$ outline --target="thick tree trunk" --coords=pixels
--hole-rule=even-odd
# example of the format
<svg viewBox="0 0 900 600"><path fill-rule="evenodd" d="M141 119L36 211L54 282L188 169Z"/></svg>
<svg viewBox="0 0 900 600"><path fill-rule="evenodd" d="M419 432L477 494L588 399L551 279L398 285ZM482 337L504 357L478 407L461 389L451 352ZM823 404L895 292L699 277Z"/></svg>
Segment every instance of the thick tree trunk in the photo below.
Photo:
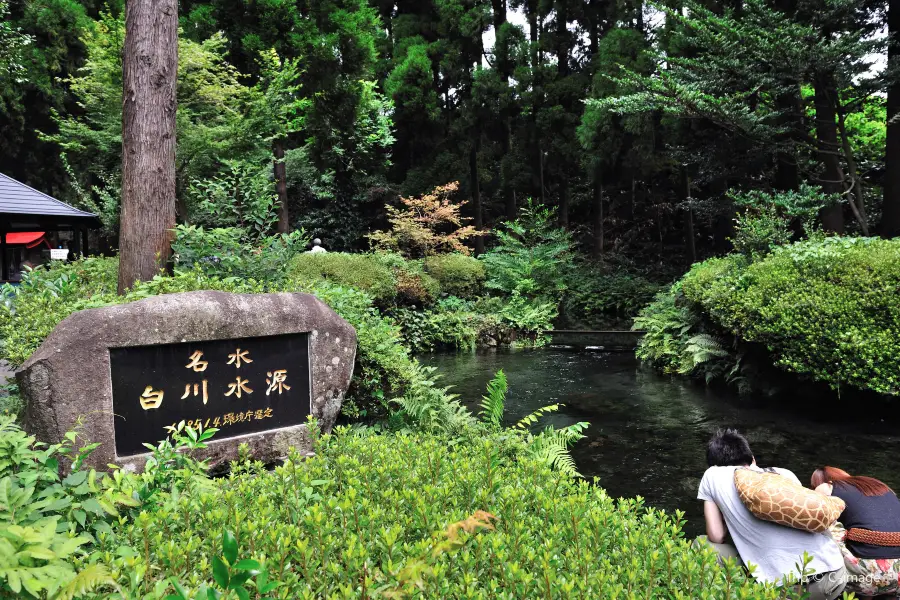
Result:
<svg viewBox="0 0 900 600"><path fill-rule="evenodd" d="M558 1L556 8L556 36L557 34L556 45L557 71L561 79L569 74L569 55L570 51L569 36L567 25L568 20L566 8L564 1Z"/></svg>
<svg viewBox="0 0 900 600"><path fill-rule="evenodd" d="M697 262L696 239L694 220L694 213L691 205L692 199L690 178L686 167L681 167L681 174L684 200L687 204L686 211L686 234L687 250L692 263Z"/></svg>
<svg viewBox="0 0 900 600"><path fill-rule="evenodd" d="M509 220L515 220L517 211L514 190L512 184L512 171L513 167L510 156L512 141L512 132L508 93L508 89L504 89L501 101L501 167L500 180L501 194L504 199L506 215ZM511 74L511 60L508 42L501 35L501 30L507 22L507 0L491 0L493 15L493 22L495 33L495 42L494 49L495 65L505 86L508 87Z"/></svg>
<svg viewBox="0 0 900 600"><path fill-rule="evenodd" d="M883 208L880 232L883 237L900 237L900 78L888 88L887 99L887 123L884 190L883 195ZM888 31L891 41L888 53L888 64L895 67L900 59L900 0L889 0Z"/></svg>
<svg viewBox="0 0 900 600"><path fill-rule="evenodd" d="M792 133L788 133L776 155L775 188L781 191L794 191L799 188L800 180L800 173L797 158L795 140ZM780 113L777 120L779 125L787 128L789 132L794 131L805 131L803 120L804 114L799 86L787 93L778 95L775 99L776 106ZM774 0L776 10L792 16L796 11L796 0Z"/></svg>
<svg viewBox="0 0 900 600"><path fill-rule="evenodd" d="M123 62L123 129L122 202L120 226L120 260L118 288L120 294L137 282L152 279L169 260L175 217L176 84L177 76L178 19L176 0L130 0L126 4L126 31Z"/></svg>
<svg viewBox="0 0 900 600"><path fill-rule="evenodd" d="M569 58L570 52L569 33L567 27L568 21L565 2L559 0L556 4L556 51L558 80L562 80L569 75ZM569 190L565 162L559 165L558 171L560 195L559 200L559 222L562 227L569 228Z"/></svg>
<svg viewBox="0 0 900 600"><path fill-rule="evenodd" d="M823 174L821 184L823 191L830 194L841 194L843 190L843 174L840 163L840 146L838 140L835 108L831 98L834 93L833 78L829 76L820 76L816 82L815 91L815 124L819 156L823 166ZM821 210L820 217L825 230L836 233L844 233L843 206L837 203Z"/></svg>
<svg viewBox="0 0 900 600"><path fill-rule="evenodd" d="M538 23L538 13L539 7L538 0L528 0L525 7L529 33L530 48L530 61L532 80L532 88L531 109L529 117L530 138L532 142L532 154L535 166L532 173L533 181L533 186L537 191L536 196L542 206L545 202L545 185L543 171L543 147L540 133L538 129L537 120L541 105L540 92L541 83L539 78L540 66L540 53L539 49L540 31Z"/></svg>
<svg viewBox="0 0 900 600"><path fill-rule="evenodd" d="M279 215L277 227L277 233L290 233L290 226L288 200L286 174L285 153L283 140L276 140L273 145L274 162L273 166L278 200Z"/></svg>

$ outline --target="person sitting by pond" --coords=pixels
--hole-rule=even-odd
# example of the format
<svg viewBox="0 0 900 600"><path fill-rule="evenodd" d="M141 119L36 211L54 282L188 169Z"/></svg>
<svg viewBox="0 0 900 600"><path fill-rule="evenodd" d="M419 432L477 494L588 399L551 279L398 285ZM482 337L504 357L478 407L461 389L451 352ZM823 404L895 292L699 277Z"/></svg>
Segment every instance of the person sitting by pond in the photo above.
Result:
<svg viewBox="0 0 900 600"><path fill-rule="evenodd" d="M740 558L744 565L754 565L753 575L758 581L780 584L785 576L800 577L796 567L805 551L812 556L812 561L807 567L812 573L805 582L811 600L831 600L840 595L845 586L847 576L840 550L828 533L812 533L762 520L754 516L741 500L734 481L735 469L746 468L762 471L757 465L749 444L745 437L732 428L717 432L709 442L707 450L708 469L704 474L699 487L698 499L703 501L707 536L698 538L698 544L710 544L722 558ZM795 475L785 468L773 470L800 485Z"/></svg>
<svg viewBox="0 0 900 600"><path fill-rule="evenodd" d="M878 479L862 476L853 476L838 468L827 466L814 470L810 485L818 492L839 497L846 505L836 524L831 529L831 533L841 549L848 574L848 582L846 590L854 592L858 598L870 598L882 595L900 596L900 515L900 500L890 488Z"/></svg>

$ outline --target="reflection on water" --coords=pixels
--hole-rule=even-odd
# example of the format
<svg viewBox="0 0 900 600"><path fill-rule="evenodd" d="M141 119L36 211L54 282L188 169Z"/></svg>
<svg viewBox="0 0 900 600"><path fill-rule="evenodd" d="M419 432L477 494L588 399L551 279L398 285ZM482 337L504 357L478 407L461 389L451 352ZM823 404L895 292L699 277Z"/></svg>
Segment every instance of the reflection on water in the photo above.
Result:
<svg viewBox="0 0 900 600"><path fill-rule="evenodd" d="M807 404L800 408L789 398L762 401L743 399L727 391L711 389L661 376L640 368L629 353L581 353L553 350L488 351L466 354L442 354L419 357L423 362L434 366L471 407L477 405L487 383L501 367L509 378L506 421L513 422L543 405L561 402L567 407L543 421L560 426L583 420L591 423L586 436L572 451L581 474L597 477L612 496L643 496L649 505L672 511L680 509L686 512L688 536L702 533L701 505L696 499L696 490L705 467L705 444L714 431L722 426L738 427L748 438L760 465L785 467L794 471L803 483L819 464L836 465L850 472L875 476L900 491L900 476L896 469L900 440L895 424L886 421L887 410L860 410L854 405Z"/></svg>

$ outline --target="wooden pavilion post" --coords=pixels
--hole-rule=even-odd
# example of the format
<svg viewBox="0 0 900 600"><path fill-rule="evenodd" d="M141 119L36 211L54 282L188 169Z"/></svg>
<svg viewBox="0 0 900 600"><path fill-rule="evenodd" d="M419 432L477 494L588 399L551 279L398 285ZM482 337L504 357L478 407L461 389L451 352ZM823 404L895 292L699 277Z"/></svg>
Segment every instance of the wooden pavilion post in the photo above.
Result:
<svg viewBox="0 0 900 600"><path fill-rule="evenodd" d="M0 268L0 280L5 281L9 280L8 258L7 245L7 228L4 224L0 223L0 261L2 261L2 268Z"/></svg>
<svg viewBox="0 0 900 600"><path fill-rule="evenodd" d="M77 228L72 228L72 239L73 237L72 246L72 251L69 260L75 260L79 258L82 252L81 245L81 241L80 230Z"/></svg>

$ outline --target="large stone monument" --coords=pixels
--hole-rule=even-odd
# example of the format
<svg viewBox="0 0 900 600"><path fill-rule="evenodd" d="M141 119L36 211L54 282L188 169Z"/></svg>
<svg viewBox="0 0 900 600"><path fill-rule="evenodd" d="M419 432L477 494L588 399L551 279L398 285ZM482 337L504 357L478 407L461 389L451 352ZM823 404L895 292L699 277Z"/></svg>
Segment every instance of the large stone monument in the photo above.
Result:
<svg viewBox="0 0 900 600"><path fill-rule="evenodd" d="M194 426L219 429L204 454L215 465L236 457L239 444L247 442L254 457L267 462L283 456L291 445L302 450L308 445L305 422L312 413L326 432L333 426L351 379L356 349L356 330L318 299L308 294L238 294L204 291L159 296L132 303L80 311L64 319L16 374L26 404L25 427L43 442L56 443L78 425L81 443L101 442L88 462L99 469L113 463L128 468L141 468L148 455L143 443L155 443L167 436L166 428L183 420Z"/></svg>

